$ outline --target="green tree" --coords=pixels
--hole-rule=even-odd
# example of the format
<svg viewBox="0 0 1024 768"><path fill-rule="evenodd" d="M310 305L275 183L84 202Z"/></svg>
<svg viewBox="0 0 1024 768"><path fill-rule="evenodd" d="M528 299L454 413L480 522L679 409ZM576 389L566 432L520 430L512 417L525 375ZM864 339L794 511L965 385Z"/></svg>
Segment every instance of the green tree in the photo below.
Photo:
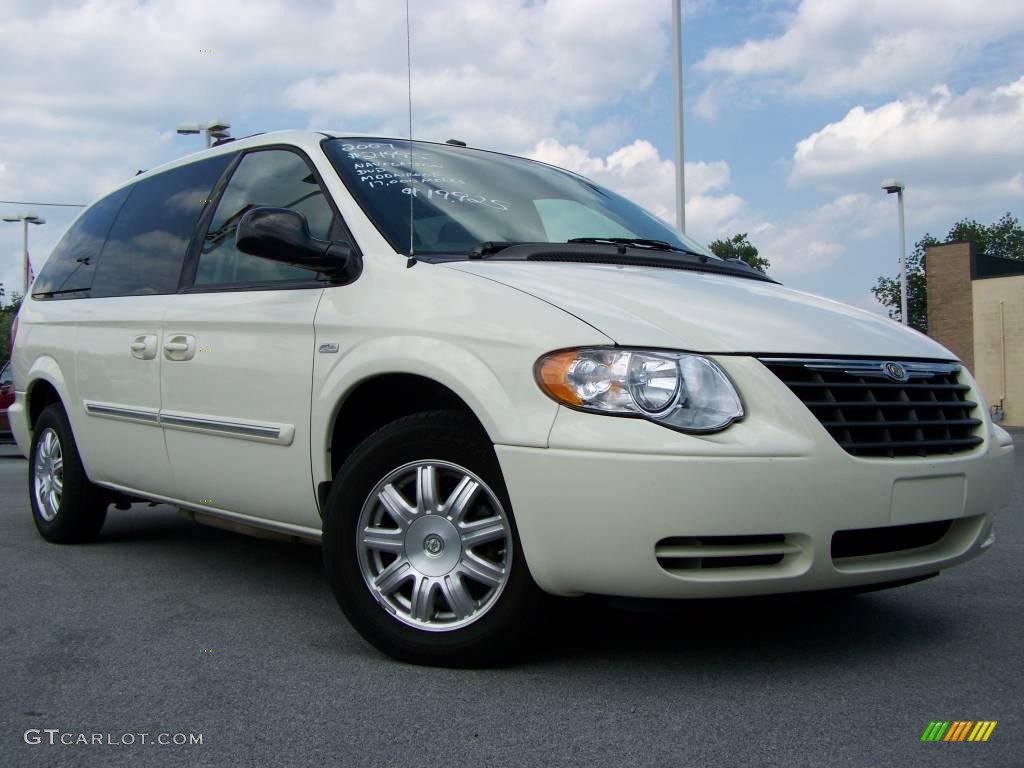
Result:
<svg viewBox="0 0 1024 768"><path fill-rule="evenodd" d="M927 234L916 243L913 252L907 255L907 296L909 325L923 332L927 332L927 292L924 265L925 248L942 243L931 234ZM902 321L900 281L898 274L896 277L880 277L872 291L877 301L889 308L889 317Z"/></svg>
<svg viewBox="0 0 1024 768"><path fill-rule="evenodd" d="M709 244L709 249L717 256L724 259L740 259L752 267L764 273L770 266L770 261L765 257L760 256L757 248L749 241L747 233L735 234L732 238L721 240L715 240Z"/></svg>
<svg viewBox="0 0 1024 768"><path fill-rule="evenodd" d="M1024 231L1016 217L1007 212L999 220L988 226L983 225L974 220L962 219L952 227L946 241L966 241L974 243L978 252L991 256L1020 259L1024 258Z"/></svg>
<svg viewBox="0 0 1024 768"><path fill-rule="evenodd" d="M13 320L20 308L22 298L20 294L14 292L11 303L5 306L0 306L0 362L5 361L10 358L10 331Z"/></svg>
<svg viewBox="0 0 1024 768"><path fill-rule="evenodd" d="M916 243L913 252L907 256L908 311L910 325L923 332L927 332L927 289L924 262L925 248L947 242L964 241L973 243L977 253L1008 258L1024 259L1024 230L1016 217L1007 212L997 221L989 225L984 225L972 219L964 218L954 224L943 242L929 233ZM872 290L875 297L882 305L888 307L890 318L902 320L899 276L893 277L880 276Z"/></svg>

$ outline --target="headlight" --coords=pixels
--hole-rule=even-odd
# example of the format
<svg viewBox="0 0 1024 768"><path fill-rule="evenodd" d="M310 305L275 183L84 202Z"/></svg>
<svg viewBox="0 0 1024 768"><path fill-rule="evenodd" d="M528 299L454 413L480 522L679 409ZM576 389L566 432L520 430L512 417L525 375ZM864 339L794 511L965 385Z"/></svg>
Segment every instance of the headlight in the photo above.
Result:
<svg viewBox="0 0 1024 768"><path fill-rule="evenodd" d="M559 403L584 411L641 417L683 432L711 432L721 430L744 415L739 396L729 379L715 362L705 357L684 353L603 348L585 348L550 353L539 359L535 368L536 378L543 391Z"/></svg>

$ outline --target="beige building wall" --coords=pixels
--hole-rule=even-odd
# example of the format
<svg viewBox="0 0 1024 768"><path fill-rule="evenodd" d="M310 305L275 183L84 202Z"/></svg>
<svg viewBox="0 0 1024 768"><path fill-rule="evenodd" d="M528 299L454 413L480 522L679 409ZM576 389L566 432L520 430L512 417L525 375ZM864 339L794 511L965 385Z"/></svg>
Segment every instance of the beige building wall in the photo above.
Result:
<svg viewBox="0 0 1024 768"><path fill-rule="evenodd" d="M1002 399L1005 415L1004 426L1024 426L1024 274L1018 275L974 280L971 285L973 302L973 372L990 406L998 405ZM929 293L931 289L931 274L929 274Z"/></svg>
<svg viewBox="0 0 1024 768"><path fill-rule="evenodd" d="M972 282L971 265L972 247L968 242L945 244L928 248L925 258L928 298L928 335L951 350L969 369L974 370L974 331L972 327Z"/></svg>

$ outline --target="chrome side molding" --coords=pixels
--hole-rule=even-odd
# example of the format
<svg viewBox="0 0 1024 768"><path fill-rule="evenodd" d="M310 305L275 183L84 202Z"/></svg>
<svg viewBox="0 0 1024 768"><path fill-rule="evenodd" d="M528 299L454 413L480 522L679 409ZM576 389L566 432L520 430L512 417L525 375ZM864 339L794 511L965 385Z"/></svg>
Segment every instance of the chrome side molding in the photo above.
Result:
<svg viewBox="0 0 1024 768"><path fill-rule="evenodd" d="M84 409L91 415L158 425L159 421L159 412L155 410L117 406L89 401L83 401Z"/></svg>
<svg viewBox="0 0 1024 768"><path fill-rule="evenodd" d="M288 446L294 441L295 427L289 424L261 423L231 421L203 416L168 412L90 401L83 401L83 406L89 415L105 418L130 421L171 429L200 432L228 437L266 442Z"/></svg>

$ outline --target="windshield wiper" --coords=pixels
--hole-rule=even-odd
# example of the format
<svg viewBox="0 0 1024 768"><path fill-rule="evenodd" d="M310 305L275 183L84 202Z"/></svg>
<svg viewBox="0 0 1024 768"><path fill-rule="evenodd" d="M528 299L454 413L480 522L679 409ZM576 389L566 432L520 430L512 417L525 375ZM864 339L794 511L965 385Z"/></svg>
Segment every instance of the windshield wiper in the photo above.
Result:
<svg viewBox="0 0 1024 768"><path fill-rule="evenodd" d="M696 251L676 246L662 240L642 238L614 237L578 237L567 240L566 244L582 244L609 245L619 247L623 254L626 247L635 247L645 250L681 253L696 256L701 263L706 263L708 259L707 255ZM508 248L526 245L558 245L554 243L544 243L536 241L485 241L478 244L467 253L470 260L484 259Z"/></svg>
<svg viewBox="0 0 1024 768"><path fill-rule="evenodd" d="M33 298L39 297L48 298L53 296L87 291L89 289L83 288L77 289L74 288L70 289L57 290L33 292L32 294Z"/></svg>
<svg viewBox="0 0 1024 768"><path fill-rule="evenodd" d="M506 248L527 244L529 244L528 241L485 241L478 244L471 250L467 253L470 259L481 259L497 253Z"/></svg>
<svg viewBox="0 0 1024 768"><path fill-rule="evenodd" d="M627 254L628 244L615 242L610 238L584 238L582 242L560 242L532 241L528 242L490 241L481 242L473 250L461 252L471 260L491 259L502 262L554 262L662 268L721 274L770 282L777 282L739 260L711 259L666 242L663 247L637 246ZM446 254L431 254L428 258L435 257L440 261L450 261L459 254L454 251ZM634 240L624 238L630 244Z"/></svg>
<svg viewBox="0 0 1024 768"><path fill-rule="evenodd" d="M652 250L682 253L697 256L702 263L706 262L708 257L702 253L673 245L665 241L655 239L639 238L599 237L578 237L569 239L565 243L574 244L587 244L610 245L622 247L629 246ZM482 259L495 254L507 248L524 245L540 244L533 241L483 241L468 252L469 259ZM550 245L555 243L544 243Z"/></svg>
<svg viewBox="0 0 1024 768"><path fill-rule="evenodd" d="M578 237L567 240L568 243L598 244L605 244L621 246L633 246L653 250L685 253L699 257L702 263L707 261L707 255L692 250L675 246L665 241L654 239L614 237Z"/></svg>

